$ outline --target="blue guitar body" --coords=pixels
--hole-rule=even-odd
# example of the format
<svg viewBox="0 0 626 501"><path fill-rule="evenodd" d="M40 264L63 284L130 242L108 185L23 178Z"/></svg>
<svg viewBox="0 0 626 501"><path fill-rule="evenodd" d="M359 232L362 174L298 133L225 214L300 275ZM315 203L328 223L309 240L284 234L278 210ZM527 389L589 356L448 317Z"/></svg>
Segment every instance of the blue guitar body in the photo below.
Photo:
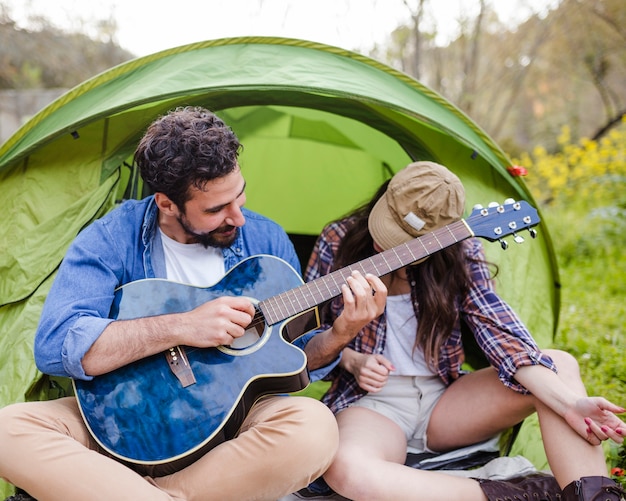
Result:
<svg viewBox="0 0 626 501"><path fill-rule="evenodd" d="M88 381L74 380L74 388L84 420L95 439L112 455L141 473L160 476L179 470L194 461L216 445L235 436L252 404L261 396L272 393L286 393L301 390L308 384L305 353L289 343L307 330L315 327L316 318L304 313L299 320L295 318L269 326L262 321L253 334L257 341L243 348L224 347L204 349L182 347L196 382L184 387L171 368L172 363L181 364L180 355L170 362L164 354L157 354ZM209 288L196 287L160 279L146 279L127 284L117 290L111 318L128 319L187 311L207 301L226 295L249 297L255 303L302 284L302 280L292 267L280 259L270 256L256 256L243 261L228 272L220 282Z"/></svg>

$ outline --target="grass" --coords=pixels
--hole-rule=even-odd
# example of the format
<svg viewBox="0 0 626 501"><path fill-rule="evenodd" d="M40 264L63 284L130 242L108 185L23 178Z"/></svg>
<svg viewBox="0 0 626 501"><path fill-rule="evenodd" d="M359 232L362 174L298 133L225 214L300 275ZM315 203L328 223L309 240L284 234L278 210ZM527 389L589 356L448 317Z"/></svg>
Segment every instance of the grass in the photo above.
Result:
<svg viewBox="0 0 626 501"><path fill-rule="evenodd" d="M617 405L626 406L626 358L624 349L626 342L625 326L626 310L626 204L617 204L599 209L588 209L581 204L577 207L570 204L544 208L543 212L553 239L558 261L562 287L562 302L559 326L555 340L555 347L568 351L578 359L581 369L581 374L589 394L603 396ZM605 446L608 467L626 469L626 453L624 447L607 442ZM616 476L617 480L626 483L626 476Z"/></svg>
<svg viewBox="0 0 626 501"><path fill-rule="evenodd" d="M559 326L555 340L556 347L565 349L578 358L589 393L603 395L619 404L626 404L626 359L624 355L626 304L626 255L623 251L626 244L626 218L619 220L591 213L585 215L573 210L553 209L544 212L554 240L561 278L562 290L562 302Z"/></svg>

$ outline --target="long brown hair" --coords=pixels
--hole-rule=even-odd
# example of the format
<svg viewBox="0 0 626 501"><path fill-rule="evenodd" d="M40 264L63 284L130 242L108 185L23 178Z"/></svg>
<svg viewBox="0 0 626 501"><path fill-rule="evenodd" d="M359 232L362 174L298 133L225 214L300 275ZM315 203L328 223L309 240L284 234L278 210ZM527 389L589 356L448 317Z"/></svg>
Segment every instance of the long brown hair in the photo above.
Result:
<svg viewBox="0 0 626 501"><path fill-rule="evenodd" d="M424 262L407 266L407 276L411 286L411 296L416 316L419 320L413 349L421 349L428 364L433 369L437 367L441 347L450 335L458 318L458 304L462 297L468 293L471 284L470 271L471 258L465 254L463 242L459 242L432 255ZM376 253L373 240L368 229L368 217L376 201L385 193L388 182L382 185L371 200L348 215L349 227L338 248L332 269L342 268Z"/></svg>

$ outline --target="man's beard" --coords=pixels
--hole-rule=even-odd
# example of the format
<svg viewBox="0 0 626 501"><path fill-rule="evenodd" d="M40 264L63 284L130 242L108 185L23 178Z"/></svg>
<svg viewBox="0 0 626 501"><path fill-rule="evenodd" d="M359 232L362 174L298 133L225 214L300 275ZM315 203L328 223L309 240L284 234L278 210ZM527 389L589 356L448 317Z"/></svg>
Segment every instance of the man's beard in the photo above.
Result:
<svg viewBox="0 0 626 501"><path fill-rule="evenodd" d="M210 247L219 248L227 248L235 241L239 233L239 228L229 225L222 226L210 232L204 233L199 233L195 231L187 221L185 214L182 214L178 216L177 220L187 235L191 236L196 242L202 245L206 248ZM220 233L230 231L233 229L237 230L233 234L227 237L222 237Z"/></svg>

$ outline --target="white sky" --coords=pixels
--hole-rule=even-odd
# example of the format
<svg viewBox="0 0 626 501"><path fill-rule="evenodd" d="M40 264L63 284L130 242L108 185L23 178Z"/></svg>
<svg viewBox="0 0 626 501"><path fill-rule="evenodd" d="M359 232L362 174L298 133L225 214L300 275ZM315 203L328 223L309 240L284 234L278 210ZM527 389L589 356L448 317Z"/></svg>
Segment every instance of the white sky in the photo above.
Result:
<svg viewBox="0 0 626 501"><path fill-rule="evenodd" d="M184 44L223 37L264 35L305 39L353 50L367 50L377 42L384 42L391 31L410 17L403 0L177 0L169 1L147 0L0 0L0 4L8 7L9 14L22 28L26 14L41 14L58 27L89 34L95 20L113 18L117 24L116 42L137 56L141 56ZM430 0L431 15L427 22L436 23L438 32L451 36L458 25L457 21L462 14L472 14L477 5L477 0ZM514 22L528 16L533 8L536 12L556 4L559 0L490 0L503 20ZM418 0L406 0L411 5L416 5Z"/></svg>

